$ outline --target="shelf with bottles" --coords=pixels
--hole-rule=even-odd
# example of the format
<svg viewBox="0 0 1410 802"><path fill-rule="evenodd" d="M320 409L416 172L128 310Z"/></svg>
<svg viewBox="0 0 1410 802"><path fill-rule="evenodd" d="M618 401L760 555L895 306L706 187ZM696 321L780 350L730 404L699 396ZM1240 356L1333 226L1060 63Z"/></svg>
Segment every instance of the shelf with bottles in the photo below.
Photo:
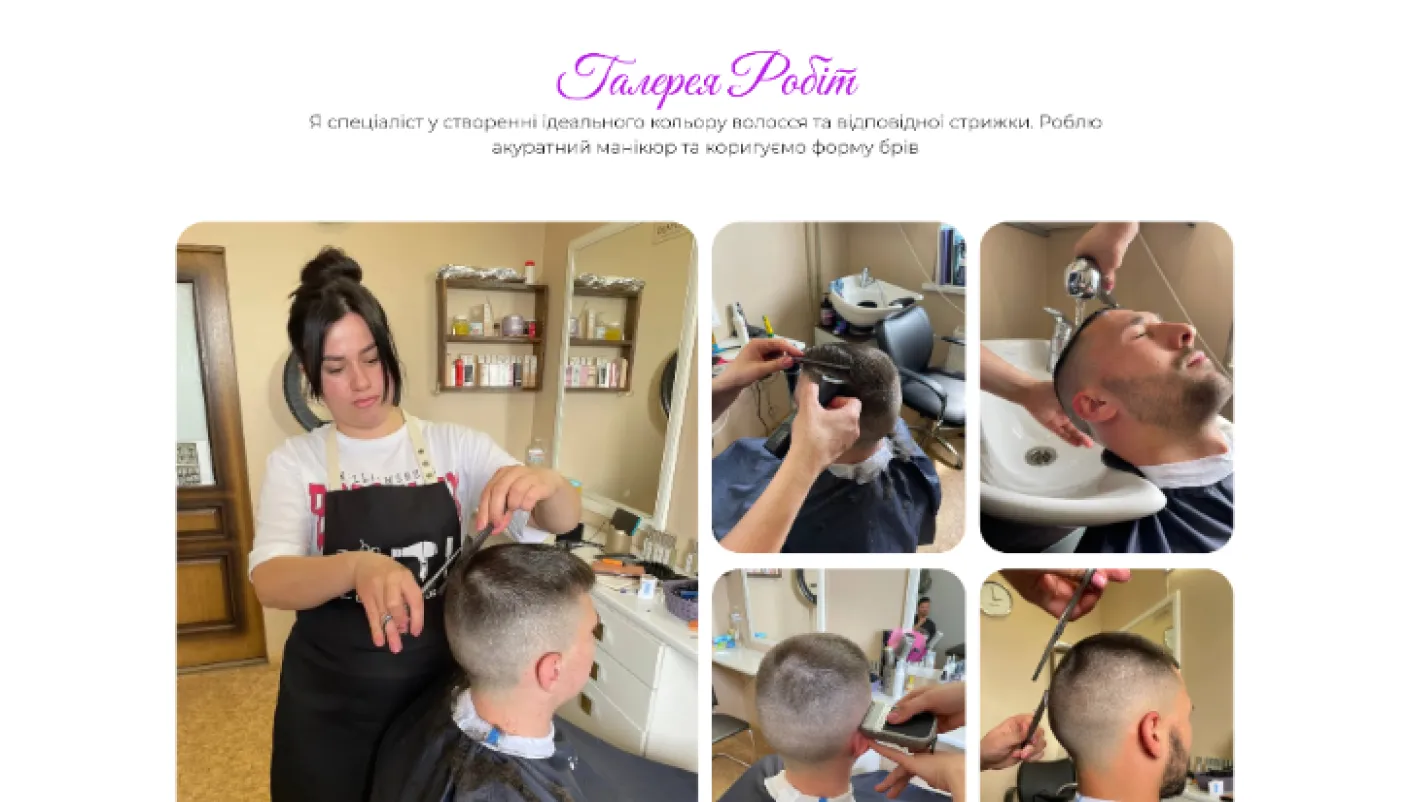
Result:
<svg viewBox="0 0 1410 802"><path fill-rule="evenodd" d="M630 360L625 357L610 358L598 357L569 357L563 371L563 390L574 392L589 391L622 393L630 390L631 367Z"/></svg>
<svg viewBox="0 0 1410 802"><path fill-rule="evenodd" d="M541 370L536 356L509 356L478 353L459 353L448 357L445 373L441 380L441 389L447 391L469 391L507 390L536 391L541 384Z"/></svg>
<svg viewBox="0 0 1410 802"><path fill-rule="evenodd" d="M542 284L471 279L437 278L436 283L437 315L437 357L442 369L437 371L436 392L536 392L543 387L543 367L546 361L544 325L548 318L548 287ZM510 384L462 383L455 382L455 361L457 357L472 359L487 358L490 366L505 364L510 368ZM508 346L516 352L513 356L485 353L484 346ZM525 262L525 275L533 276L533 262ZM518 365L518 384L513 383L514 365ZM457 347L466 345L482 346L474 350Z"/></svg>
<svg viewBox="0 0 1410 802"><path fill-rule="evenodd" d="M564 391L628 392L631 388L633 369L635 365L641 305L644 289L601 288L576 285L572 288L574 299L583 299L567 322L570 349L596 349L599 354L614 352L615 356L567 356L564 378ZM601 382L584 382L576 385L570 380L572 367L575 362L590 361L596 365L610 365L606 387Z"/></svg>

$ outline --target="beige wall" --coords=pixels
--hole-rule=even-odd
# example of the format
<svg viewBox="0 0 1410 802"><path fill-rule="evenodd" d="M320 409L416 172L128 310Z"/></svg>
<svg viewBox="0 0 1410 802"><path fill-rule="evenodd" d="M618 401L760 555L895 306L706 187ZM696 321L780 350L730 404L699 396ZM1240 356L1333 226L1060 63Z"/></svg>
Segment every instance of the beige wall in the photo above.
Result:
<svg viewBox="0 0 1410 802"><path fill-rule="evenodd" d="M1070 645L1098 632L1119 630L1173 592L1181 591L1181 656L1185 682L1196 709L1193 718L1194 736L1189 755L1233 760L1233 622L1232 591L1227 581L1217 572L1202 569L1172 570L1135 570L1130 583L1112 583L1094 612L1067 627L1062 640ZM981 617L981 690L980 731L986 732L1012 715L1032 711L1050 679L1046 670L1037 683L1031 681L1032 671L1056 623L1054 618L1016 595L1012 614L1004 618ZM1004 791L1015 783L1017 768L981 774L981 798L986 802L1002 802ZM1168 615L1151 625L1133 630L1161 644L1165 628L1174 623ZM1048 746L1044 759L1057 759L1066 755L1044 720ZM990 579L1008 585L997 573Z"/></svg>
<svg viewBox="0 0 1410 802"><path fill-rule="evenodd" d="M880 659L882 647L881 634L883 630L896 628L904 624L905 594L907 583L907 571L896 569L828 569L825 577L826 631L840 635L858 644L872 662Z"/></svg>
<svg viewBox="0 0 1410 802"><path fill-rule="evenodd" d="M767 314L777 334L810 343L820 298L810 302L805 226L801 223L736 223L723 228L715 237L712 252L713 273L709 299L721 319L713 334L721 341L732 334L727 305L739 301L752 322L759 324ZM712 447L715 455L739 438L764 436L786 417L791 408L785 378L779 375L743 392L724 418L717 422ZM834 252L839 250L834 231L830 246ZM767 425L759 422L760 408Z"/></svg>
<svg viewBox="0 0 1410 802"><path fill-rule="evenodd" d="M748 609L746 615L746 625L749 629L748 637L752 642L754 633L761 633L768 642L776 643L792 636L814 631L814 618L815 608L800 596L792 569L785 569L780 577L745 576L742 581L747 587ZM726 620L725 629L729 626Z"/></svg>
<svg viewBox="0 0 1410 802"><path fill-rule="evenodd" d="M564 474L582 481L586 490L648 513L654 512L668 421L660 405L658 388L667 361L678 346L686 305L692 237L688 234L654 244L652 224L641 224L578 251L575 262L578 275L590 273L633 277L645 280L638 324L631 391L625 394L569 391L564 394L563 428L558 467ZM625 324L626 300L576 296L572 313L578 317L586 307L608 321ZM614 348L572 348L569 356L616 358L625 352Z"/></svg>
<svg viewBox="0 0 1410 802"><path fill-rule="evenodd" d="M982 239L979 277L981 316L980 323L981 339L1025 338L1049 339L1052 332L1051 317L1041 310L1048 304L1043 287L1047 278L1057 283L1056 275L1044 278L1043 273L1047 260L1048 239L1007 225L997 225L987 230ZM1070 316L1069 303L1057 308Z"/></svg>
<svg viewBox="0 0 1410 802"><path fill-rule="evenodd" d="M1196 708L1193 716L1194 736L1190 755L1234 760L1233 671L1234 658L1233 595L1230 583L1215 570L1182 569L1171 572L1169 582L1171 591L1181 591L1182 666L1189 693Z"/></svg>
<svg viewBox="0 0 1410 802"><path fill-rule="evenodd" d="M1105 629L1117 629L1128 624L1163 601L1169 595L1166 572L1162 570L1135 570L1128 583L1112 583L1103 595L1098 611Z"/></svg>
<svg viewBox="0 0 1410 802"><path fill-rule="evenodd" d="M201 223L180 234L179 243L224 246L252 503L257 504L268 455L286 438L304 433L287 409L282 393L282 369L289 352L285 329L290 293L297 287L302 266L326 244L343 248L364 267L363 283L375 294L387 312L403 367L405 409L423 419L455 422L484 431L521 460L533 436L551 443L556 393L557 338L551 334L560 330L567 241L597 227L597 223L433 224ZM549 340L542 392L517 394L434 393L435 371L441 368L436 349L434 274L443 264L520 266L533 259L539 267L538 282L549 284ZM685 429L678 455L669 531L684 538L696 538L698 506L695 499L697 440L692 433L695 389L692 382ZM267 649L271 661L278 663L295 615L287 611L265 610ZM516 307L527 298L492 296L497 316L505 311L532 312L532 306ZM477 300L474 293L452 294L453 312ZM599 522L592 516L584 515L589 526Z"/></svg>

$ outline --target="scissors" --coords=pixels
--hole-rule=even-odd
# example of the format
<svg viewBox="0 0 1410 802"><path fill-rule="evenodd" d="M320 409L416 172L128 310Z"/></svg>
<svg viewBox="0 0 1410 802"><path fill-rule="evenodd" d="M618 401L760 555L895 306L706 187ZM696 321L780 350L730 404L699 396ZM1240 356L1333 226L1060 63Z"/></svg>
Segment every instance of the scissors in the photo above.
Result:
<svg viewBox="0 0 1410 802"><path fill-rule="evenodd" d="M793 359L796 364L807 365L830 370L845 372L850 372L851 368L849 366L837 364L805 357L801 357Z"/></svg>
<svg viewBox="0 0 1410 802"><path fill-rule="evenodd" d="M1045 712L1049 696L1049 691L1045 690L1043 694L1038 707L1034 714L1025 738L1020 745L1020 749L1030 746Z"/></svg>
<svg viewBox="0 0 1410 802"><path fill-rule="evenodd" d="M471 555L478 551L493 531L494 525L492 521L483 529L478 532L475 538L467 548L464 542L452 553L441 567L427 582L423 587L423 599L430 590L439 589L437 583L441 581L452 564L464 553Z"/></svg>
<svg viewBox="0 0 1410 802"><path fill-rule="evenodd" d="M1057 644L1076 606L1087 589L1095 574L1096 569L1087 569L1079 585L1066 606L1034 672L1032 680L1036 682L1041 674L1043 667L1048 661L1051 653Z"/></svg>

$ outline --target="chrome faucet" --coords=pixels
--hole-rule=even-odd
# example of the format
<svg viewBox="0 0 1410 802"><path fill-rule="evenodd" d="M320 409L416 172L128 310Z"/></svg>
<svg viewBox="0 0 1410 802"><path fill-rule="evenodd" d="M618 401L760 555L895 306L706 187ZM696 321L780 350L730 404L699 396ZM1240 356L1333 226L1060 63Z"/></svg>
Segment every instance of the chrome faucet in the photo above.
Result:
<svg viewBox="0 0 1410 802"><path fill-rule="evenodd" d="M1054 329L1050 341L1050 352L1048 362L1048 374L1053 375L1059 358L1069 342L1075 330L1075 325L1060 312L1047 306L1043 310L1054 318Z"/></svg>
<svg viewBox="0 0 1410 802"><path fill-rule="evenodd" d="M1084 319L1083 312L1086 301L1095 298L1108 307L1119 308L1117 301L1103 285L1102 277L1095 263L1088 257L1079 257L1068 266L1065 272L1065 288L1069 296L1073 298L1075 303L1075 315L1073 326L1080 326Z"/></svg>
<svg viewBox="0 0 1410 802"><path fill-rule="evenodd" d="M863 267L860 279L860 286L865 287L869 286L875 282L875 279L871 277L869 267Z"/></svg>

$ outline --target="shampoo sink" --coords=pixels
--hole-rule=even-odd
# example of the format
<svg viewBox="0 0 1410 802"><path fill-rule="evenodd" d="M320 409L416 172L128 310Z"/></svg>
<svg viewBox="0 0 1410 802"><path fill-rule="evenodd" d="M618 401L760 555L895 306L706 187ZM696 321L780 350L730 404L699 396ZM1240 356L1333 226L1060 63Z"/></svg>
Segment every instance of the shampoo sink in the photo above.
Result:
<svg viewBox="0 0 1410 802"><path fill-rule="evenodd" d="M921 295L896 285L870 278L864 273L847 276L840 280L840 290L837 284L832 285L829 294L830 303L838 314L851 325L861 327L870 327L922 300Z"/></svg>
<svg viewBox="0 0 1410 802"><path fill-rule="evenodd" d="M1103 465L1100 447L1080 448L1069 445L1035 421L1025 409L986 392L981 394L981 510L986 514L1014 522L1042 526L1067 527L1097 526L1145 517L1161 510L1165 504L1164 494L1148 480ZM1049 344L1046 340L991 340L982 344L1007 362L1037 378L1051 379L1046 370Z"/></svg>

